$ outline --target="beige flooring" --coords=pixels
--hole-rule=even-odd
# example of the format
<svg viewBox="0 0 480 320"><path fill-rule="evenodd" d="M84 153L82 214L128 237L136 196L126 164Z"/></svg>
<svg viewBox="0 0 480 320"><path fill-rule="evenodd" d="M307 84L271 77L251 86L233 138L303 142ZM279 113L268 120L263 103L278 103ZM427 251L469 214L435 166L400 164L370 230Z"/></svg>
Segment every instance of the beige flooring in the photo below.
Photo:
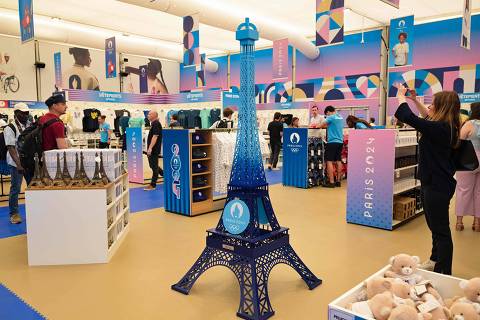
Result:
<svg viewBox="0 0 480 320"><path fill-rule="evenodd" d="M211 214L190 218L169 214L160 209L132 215L131 230L123 245L109 264L41 267L27 267L26 236L21 236L0 240L0 281L11 289L50 319L56 320L97 319L119 320L128 319L235 319L239 301L239 288L234 276L225 268L213 268L203 275L193 288L188 297L171 290L169 286L181 278L202 251L205 243L205 229L215 226L220 213ZM291 240L293 247L314 273L325 281L323 285L310 292L298 275L289 267L280 265L273 270L269 283L270 298L276 313L274 319L326 319L328 303L385 265L391 255L403 252L427 257L430 244L428 232L423 216L392 232L346 224L345 219L345 188L332 190L320 189L303 190L275 185L270 190L275 211L281 225L291 227ZM468 229L461 233L454 233L455 248L454 271L456 276L467 278L480 275L480 233L473 233L470 229L470 219L466 219Z"/></svg>

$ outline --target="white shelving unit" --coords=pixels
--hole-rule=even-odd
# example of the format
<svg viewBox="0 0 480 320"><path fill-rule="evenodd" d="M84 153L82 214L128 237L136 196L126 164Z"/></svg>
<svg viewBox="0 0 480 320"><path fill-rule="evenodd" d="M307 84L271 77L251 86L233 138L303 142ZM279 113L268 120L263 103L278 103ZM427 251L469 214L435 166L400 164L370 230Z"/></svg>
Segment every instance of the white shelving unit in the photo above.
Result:
<svg viewBox="0 0 480 320"><path fill-rule="evenodd" d="M27 234L28 250L28 262L30 266L45 265L56 265L106 263L110 260L118 249L128 233L130 228L129 221L130 208L128 174L123 174L113 182L101 188L54 189L56 188L30 190L26 191Z"/></svg>

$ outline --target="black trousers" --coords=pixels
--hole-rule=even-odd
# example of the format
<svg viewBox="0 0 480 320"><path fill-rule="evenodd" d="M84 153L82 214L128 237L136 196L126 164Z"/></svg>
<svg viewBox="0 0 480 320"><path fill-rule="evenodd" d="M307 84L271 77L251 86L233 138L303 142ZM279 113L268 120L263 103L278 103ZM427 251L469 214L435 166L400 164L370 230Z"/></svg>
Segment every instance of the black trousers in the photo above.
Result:
<svg viewBox="0 0 480 320"><path fill-rule="evenodd" d="M281 148L281 144L277 143L271 143L271 148L270 163L273 168L276 168L278 161L279 156Z"/></svg>
<svg viewBox="0 0 480 320"><path fill-rule="evenodd" d="M107 142L99 142L99 148L102 149L108 149L109 147L109 143Z"/></svg>
<svg viewBox="0 0 480 320"><path fill-rule="evenodd" d="M159 157L159 153L153 153L149 156L148 157L149 165L152 170L152 176L150 185L153 187L156 187L157 182L159 175L159 174L163 176L163 170L159 168L159 163L158 165Z"/></svg>
<svg viewBox="0 0 480 320"><path fill-rule="evenodd" d="M432 234L432 251L430 259L431 260L436 262L434 271L441 274L452 275L453 244L449 221L449 211L450 201L453 196L453 192L442 192L431 188L433 187L426 185L428 186L422 186L422 193L424 209L427 224Z"/></svg>

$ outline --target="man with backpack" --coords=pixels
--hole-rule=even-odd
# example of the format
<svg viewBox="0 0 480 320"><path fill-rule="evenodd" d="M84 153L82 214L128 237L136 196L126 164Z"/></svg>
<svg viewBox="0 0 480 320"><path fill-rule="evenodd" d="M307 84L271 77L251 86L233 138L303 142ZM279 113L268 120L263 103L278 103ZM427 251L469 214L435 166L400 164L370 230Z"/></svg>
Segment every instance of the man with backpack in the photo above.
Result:
<svg viewBox="0 0 480 320"><path fill-rule="evenodd" d="M66 113L67 107L64 95L60 94L54 94L44 102L48 106L49 112L40 118L39 123L42 127L42 151L45 151L57 149L67 149L68 146L65 135L65 127L59 117Z"/></svg>
<svg viewBox="0 0 480 320"><path fill-rule="evenodd" d="M25 171L21 163L19 155L17 151L17 141L20 135L29 124L29 107L24 103L17 103L14 107L14 121L5 127L3 134L6 148L7 148L6 158L10 173L11 180L11 184L9 196L9 202L10 222L13 224L17 224L22 223L22 219L20 216L18 208L18 196L21 190L22 183L24 176L28 186L31 176L25 173Z"/></svg>
<svg viewBox="0 0 480 320"><path fill-rule="evenodd" d="M210 129L221 128L233 128L233 122L232 117L234 112L230 107L229 109L228 107L223 110L223 119L216 121L210 128Z"/></svg>

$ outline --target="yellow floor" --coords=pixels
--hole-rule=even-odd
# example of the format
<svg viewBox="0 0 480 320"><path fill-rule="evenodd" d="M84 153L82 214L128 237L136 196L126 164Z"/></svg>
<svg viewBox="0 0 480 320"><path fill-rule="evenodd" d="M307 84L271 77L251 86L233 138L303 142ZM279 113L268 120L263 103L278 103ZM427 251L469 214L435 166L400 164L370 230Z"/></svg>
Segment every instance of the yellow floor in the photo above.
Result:
<svg viewBox="0 0 480 320"><path fill-rule="evenodd" d="M218 213L189 218L166 213L162 210L154 210L132 215L130 233L112 261L104 265L37 267L27 267L26 236L21 236L0 240L0 281L51 320L100 319L117 320L158 319L235 319L239 301L239 288L234 276L225 268L212 268L198 280L188 297L171 290L170 285L179 280L199 255L205 244L205 230L215 226L219 217ZM296 273L287 266L277 266L270 277L269 290L271 301L276 312L274 319L326 319L328 303L385 265L391 255L403 252L427 257L430 244L429 234L423 216L392 232L345 224L345 189L321 189L302 190L275 185L271 187L271 196L276 214L281 224L291 228L291 240L293 247L310 268L323 280L324 284L310 292ZM473 233L470 228L471 219L466 218L466 230L461 233L454 232L455 249L454 272L456 276L467 278L480 275L480 233Z"/></svg>

